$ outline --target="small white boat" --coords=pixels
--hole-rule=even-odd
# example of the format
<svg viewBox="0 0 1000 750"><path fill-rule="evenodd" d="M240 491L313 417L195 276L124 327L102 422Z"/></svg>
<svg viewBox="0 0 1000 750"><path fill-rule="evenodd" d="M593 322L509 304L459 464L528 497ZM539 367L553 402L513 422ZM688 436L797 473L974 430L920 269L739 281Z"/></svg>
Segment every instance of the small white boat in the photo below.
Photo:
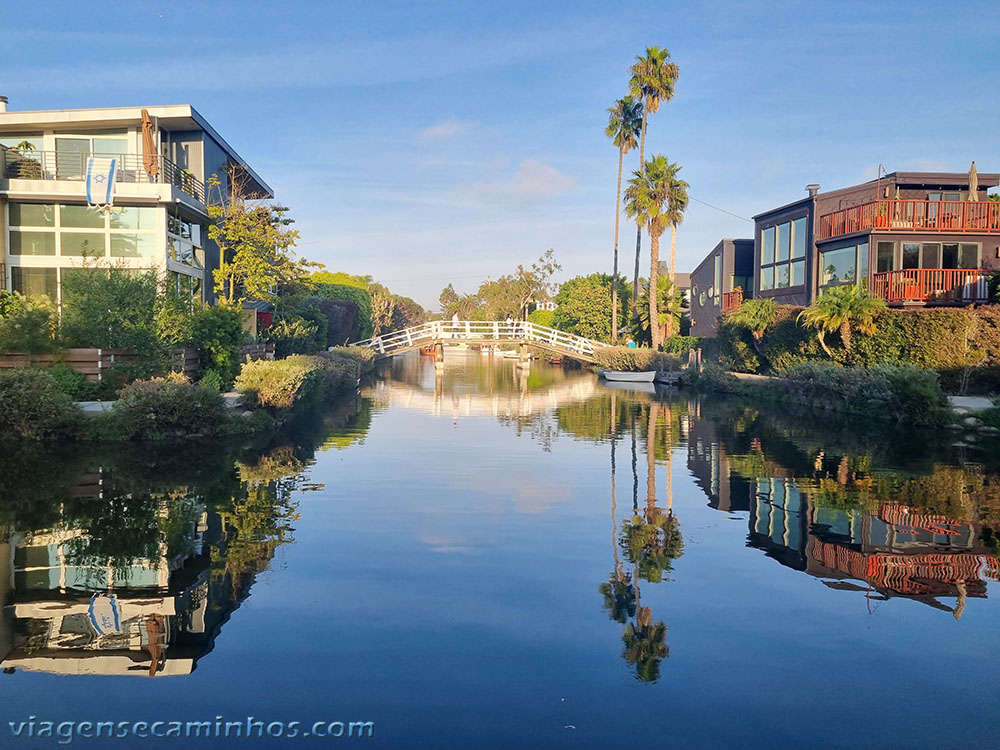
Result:
<svg viewBox="0 0 1000 750"><path fill-rule="evenodd" d="M518 351L510 350L502 350L501 355L506 358L519 358L520 355Z"/></svg>
<svg viewBox="0 0 1000 750"><path fill-rule="evenodd" d="M609 381L624 382L643 382L652 383L656 375L656 371L641 371L635 372L629 371L603 370L599 370L599 376Z"/></svg>
<svg viewBox="0 0 1000 750"><path fill-rule="evenodd" d="M656 373L654 381L658 384L669 385L673 386L678 384L682 373L678 371L660 371Z"/></svg>

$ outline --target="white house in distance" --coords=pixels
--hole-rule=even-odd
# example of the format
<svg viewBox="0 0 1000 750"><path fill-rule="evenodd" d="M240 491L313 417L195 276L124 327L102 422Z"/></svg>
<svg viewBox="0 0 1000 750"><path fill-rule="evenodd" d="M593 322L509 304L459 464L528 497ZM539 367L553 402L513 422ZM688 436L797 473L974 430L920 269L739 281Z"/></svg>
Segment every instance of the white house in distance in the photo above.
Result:
<svg viewBox="0 0 1000 750"><path fill-rule="evenodd" d="M154 269L195 306L214 301L212 271L219 266L219 250L207 237L207 204L221 201L228 193L227 175L234 169L250 195L260 198L273 198L272 190L191 105L24 111L9 111L6 97L0 97L0 274L6 289L29 294L47 294L59 302L63 278L84 263L84 256L97 257L135 269ZM107 156L115 159L113 206L108 211L88 206L86 170L98 161L107 163ZM213 174L222 180L221 188L209 189L205 186Z"/></svg>

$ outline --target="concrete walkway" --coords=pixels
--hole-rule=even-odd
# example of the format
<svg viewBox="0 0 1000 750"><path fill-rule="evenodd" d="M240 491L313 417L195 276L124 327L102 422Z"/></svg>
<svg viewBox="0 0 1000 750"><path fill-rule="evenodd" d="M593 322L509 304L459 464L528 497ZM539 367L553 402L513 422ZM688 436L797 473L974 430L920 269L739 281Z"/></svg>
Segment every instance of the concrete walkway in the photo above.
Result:
<svg viewBox="0 0 1000 750"><path fill-rule="evenodd" d="M972 413L989 409L993 407L993 403L992 399L986 397L972 396L949 396L948 399L950 404L955 411L961 414Z"/></svg>
<svg viewBox="0 0 1000 750"><path fill-rule="evenodd" d="M81 402L75 402L85 413L98 413L110 411L115 402L113 401L79 401Z"/></svg>

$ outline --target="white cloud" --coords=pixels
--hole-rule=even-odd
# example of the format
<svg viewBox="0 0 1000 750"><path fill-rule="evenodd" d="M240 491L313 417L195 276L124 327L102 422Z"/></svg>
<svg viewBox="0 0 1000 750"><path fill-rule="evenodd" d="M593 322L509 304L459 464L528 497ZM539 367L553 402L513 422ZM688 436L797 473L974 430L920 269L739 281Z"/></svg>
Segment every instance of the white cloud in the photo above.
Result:
<svg viewBox="0 0 1000 750"><path fill-rule="evenodd" d="M481 199L494 200L501 198L511 198L520 200L553 197L573 190L577 186L574 178L560 171L551 165L536 159L526 159L520 162L517 172L510 178L464 186L463 191Z"/></svg>
<svg viewBox="0 0 1000 750"><path fill-rule="evenodd" d="M418 137L420 141L433 141L450 140L463 135L471 129L471 123L450 119L428 127L421 131Z"/></svg>

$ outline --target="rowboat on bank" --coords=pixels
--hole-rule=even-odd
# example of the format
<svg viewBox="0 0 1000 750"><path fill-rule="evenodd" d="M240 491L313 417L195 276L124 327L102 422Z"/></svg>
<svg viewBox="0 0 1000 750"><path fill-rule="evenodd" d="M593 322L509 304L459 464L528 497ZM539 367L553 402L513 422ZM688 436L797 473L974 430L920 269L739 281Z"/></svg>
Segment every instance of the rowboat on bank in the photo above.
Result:
<svg viewBox="0 0 1000 750"><path fill-rule="evenodd" d="M606 370L599 370L599 376L609 381L622 382L641 382L652 383L656 375L656 371L642 371L634 372L628 371Z"/></svg>
<svg viewBox="0 0 1000 750"><path fill-rule="evenodd" d="M433 346L426 346L420 348L420 354L432 356L436 354L435 347Z"/></svg>

